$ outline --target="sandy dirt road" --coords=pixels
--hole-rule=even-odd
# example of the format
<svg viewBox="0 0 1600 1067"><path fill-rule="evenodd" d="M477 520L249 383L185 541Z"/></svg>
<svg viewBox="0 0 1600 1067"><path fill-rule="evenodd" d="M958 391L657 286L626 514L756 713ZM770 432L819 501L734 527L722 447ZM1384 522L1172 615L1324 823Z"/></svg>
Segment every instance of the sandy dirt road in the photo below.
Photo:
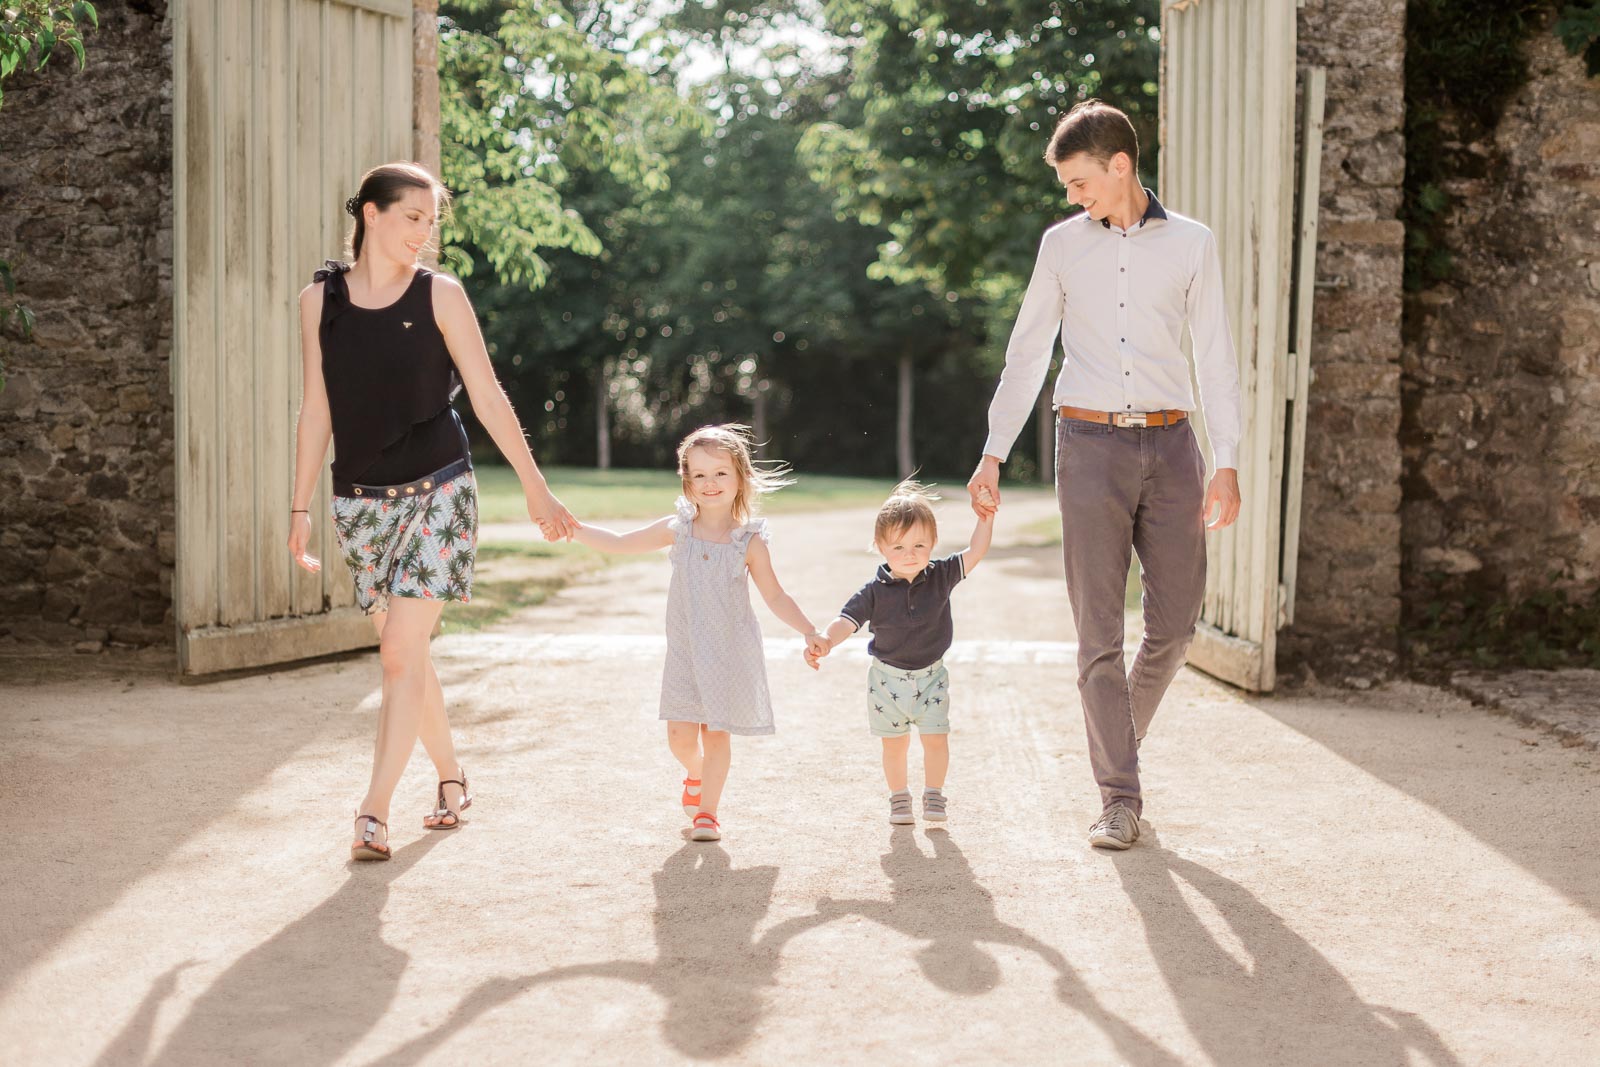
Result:
<svg viewBox="0 0 1600 1067"><path fill-rule="evenodd" d="M348 816L365 782L378 692L373 655L206 685L180 686L134 660L7 665L0 718L0 1062L23 1064L858 1064L1592 1064L1600 1060L1600 783L1596 757L1422 686L1253 698L1187 670L1176 682L1144 748L1147 831L1130 853L1094 852L1082 840L1096 810L1076 693L1073 637L1055 550L1006 546L1006 531L1050 512L1048 497L1008 503L998 550L958 592L949 829L892 829L862 702L864 640L846 645L815 675L801 664L798 639L766 616L778 736L736 740L720 845L687 843L674 765L655 715L667 566L660 558L616 565L488 633L441 636L434 648L477 801L460 832L424 833L433 775L420 749L396 795L392 863L347 865ZM820 622L871 572L868 511L774 519L778 573ZM963 545L970 520L954 505L941 509L945 545Z"/></svg>

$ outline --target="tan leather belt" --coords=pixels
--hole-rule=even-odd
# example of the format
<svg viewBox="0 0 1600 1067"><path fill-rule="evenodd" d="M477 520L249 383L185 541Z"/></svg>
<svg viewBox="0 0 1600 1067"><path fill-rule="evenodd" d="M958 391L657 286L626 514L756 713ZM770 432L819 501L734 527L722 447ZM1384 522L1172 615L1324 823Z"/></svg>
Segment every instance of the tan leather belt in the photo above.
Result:
<svg viewBox="0 0 1600 1067"><path fill-rule="evenodd" d="M1058 410L1060 417L1101 423L1123 428L1136 427L1148 427L1165 428L1188 418L1188 413L1181 410L1168 410L1149 412L1109 412L1066 406L1061 406Z"/></svg>

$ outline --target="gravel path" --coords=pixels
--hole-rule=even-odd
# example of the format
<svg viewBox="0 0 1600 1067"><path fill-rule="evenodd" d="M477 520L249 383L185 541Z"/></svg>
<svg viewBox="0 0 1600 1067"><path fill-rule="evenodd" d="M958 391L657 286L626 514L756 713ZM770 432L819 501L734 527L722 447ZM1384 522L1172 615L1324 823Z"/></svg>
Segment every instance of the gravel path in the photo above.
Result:
<svg viewBox="0 0 1600 1067"><path fill-rule="evenodd" d="M392 863L348 866L346 817L365 783L377 697L373 655L205 685L180 686L138 661L81 658L57 669L15 670L0 700L0 803L9 814L0 871L0 1059L15 1064L458 1064L722 1062L760 1064L1594 1064L1600 1045L1600 772L1597 757L1439 691L1411 685L1257 699L1184 671L1146 742L1147 836L1123 855L1088 850L1082 836L1096 813L1075 686L1074 645L1056 551L1005 545L1005 534L1050 511L1040 497L1007 504L998 551L958 591L949 830L891 829L861 695L865 641L853 641L812 674L801 664L798 639L764 613L779 735L736 740L720 845L688 844L673 764L654 714L667 569L661 558L618 564L489 633L440 637L435 650L477 801L459 833L422 832L433 781L419 750L396 796ZM869 511L774 519L778 574L820 622L871 572ZM944 544L964 545L970 519L945 506Z"/></svg>

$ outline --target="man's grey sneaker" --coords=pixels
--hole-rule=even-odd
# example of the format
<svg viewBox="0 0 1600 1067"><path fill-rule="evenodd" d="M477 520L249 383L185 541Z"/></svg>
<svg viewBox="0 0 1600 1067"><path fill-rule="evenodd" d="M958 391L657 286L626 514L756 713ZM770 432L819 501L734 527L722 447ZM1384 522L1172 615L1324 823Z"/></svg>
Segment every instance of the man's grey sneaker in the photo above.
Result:
<svg viewBox="0 0 1600 1067"><path fill-rule="evenodd" d="M894 825L909 825L914 824L911 794L907 791L902 790L891 794L889 822Z"/></svg>
<svg viewBox="0 0 1600 1067"><path fill-rule="evenodd" d="M1121 804L1115 804L1105 810L1089 831L1089 843L1095 847L1121 850L1129 848L1138 838L1140 833L1138 817L1128 808Z"/></svg>
<svg viewBox="0 0 1600 1067"><path fill-rule="evenodd" d="M923 813L924 820L930 822L942 822L947 820L946 803L946 798L942 790L929 788L924 791L922 799Z"/></svg>

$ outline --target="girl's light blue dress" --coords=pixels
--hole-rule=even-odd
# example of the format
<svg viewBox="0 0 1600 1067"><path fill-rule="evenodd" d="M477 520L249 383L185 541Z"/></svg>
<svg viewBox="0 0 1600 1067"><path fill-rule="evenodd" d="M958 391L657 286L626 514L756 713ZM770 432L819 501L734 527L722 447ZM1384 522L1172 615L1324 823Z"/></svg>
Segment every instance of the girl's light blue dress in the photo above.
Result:
<svg viewBox="0 0 1600 1067"><path fill-rule="evenodd" d="M771 540L764 518L735 528L728 543L705 541L692 536L695 507L680 496L670 528L675 532L670 557L672 569L666 617L667 649L660 710L661 720L696 722L717 730L746 735L773 734L774 720L767 679L761 631L752 606L745 556L751 536Z"/></svg>

